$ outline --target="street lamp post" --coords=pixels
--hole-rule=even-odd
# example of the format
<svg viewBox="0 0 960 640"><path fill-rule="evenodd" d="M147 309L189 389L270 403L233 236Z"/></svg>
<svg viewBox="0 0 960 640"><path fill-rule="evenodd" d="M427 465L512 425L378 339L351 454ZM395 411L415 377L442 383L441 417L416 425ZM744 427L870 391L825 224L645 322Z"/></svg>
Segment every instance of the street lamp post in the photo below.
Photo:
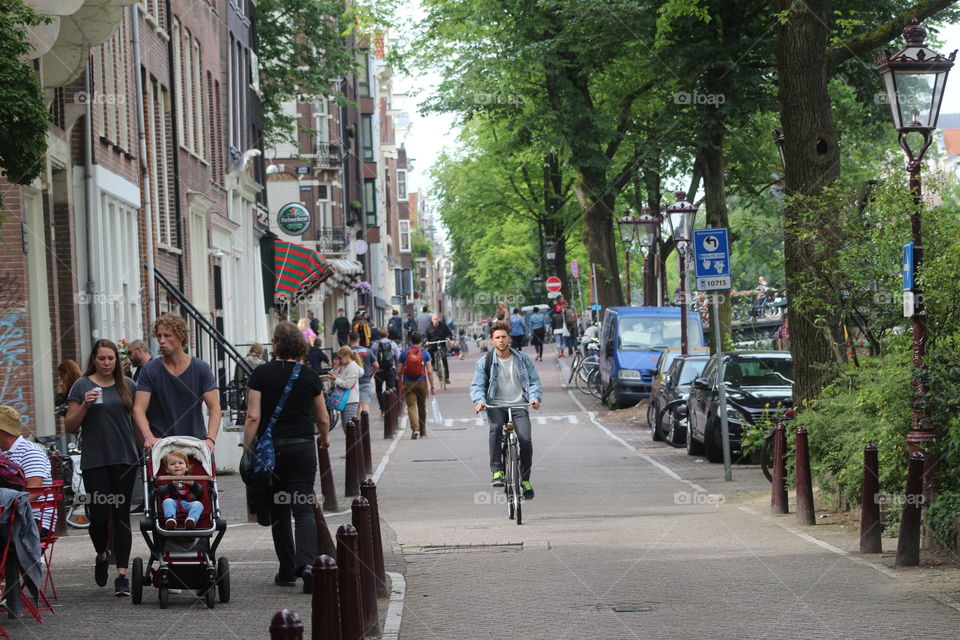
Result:
<svg viewBox="0 0 960 640"><path fill-rule="evenodd" d="M650 208L644 204L641 211L641 215L636 219L637 233L638 240L645 257L653 250L659 237L661 223L662 219L659 215L651 214ZM644 272L644 282L645 284L650 280ZM645 301L650 298L649 293L646 294Z"/></svg>
<svg viewBox="0 0 960 640"><path fill-rule="evenodd" d="M624 245L626 280L626 300L627 306L631 306L630 254L630 250L633 242L636 239L638 230L637 225L638 218L633 217L628 209L624 211L625 215L618 220L618 226L622 241Z"/></svg>
<svg viewBox="0 0 960 640"><path fill-rule="evenodd" d="M683 191L675 191L677 201L665 209L673 236L676 241L679 255L679 287L681 310L681 351L684 355L688 354L688 335L687 320L688 308L686 296L686 257L687 243L691 238L698 206L687 201L687 194Z"/></svg>
<svg viewBox="0 0 960 640"><path fill-rule="evenodd" d="M558 243L557 239L551 237L546 239L544 242L545 254L550 266L551 271L555 276L556 270L555 260L557 251Z"/></svg>
<svg viewBox="0 0 960 640"><path fill-rule="evenodd" d="M915 19L902 31L907 45L895 54L885 51L874 56L877 69L883 81L895 128L898 132L899 143L908 160L909 185L915 204L910 216L913 247L913 286L905 295L905 313L909 313L909 307L912 302L914 387L912 428L906 438L911 451L923 451L937 436L922 406L922 399L928 393L925 382L926 326L923 300L918 280L923 261L921 225L922 190L920 176L922 158L932 142L932 131L936 127L946 81L957 51L945 57L929 49L924 43L926 31ZM898 547L896 565L915 565L919 563L919 519L908 531L902 531ZM924 474L927 485L931 486L936 463L931 456L927 456ZM911 133L920 135L919 145L910 146Z"/></svg>

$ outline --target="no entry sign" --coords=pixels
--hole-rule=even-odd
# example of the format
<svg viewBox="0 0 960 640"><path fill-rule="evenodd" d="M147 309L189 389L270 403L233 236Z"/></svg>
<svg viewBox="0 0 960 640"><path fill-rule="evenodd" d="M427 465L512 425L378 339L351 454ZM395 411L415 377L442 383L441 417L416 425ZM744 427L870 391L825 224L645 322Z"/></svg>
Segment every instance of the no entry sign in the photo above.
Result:
<svg viewBox="0 0 960 640"><path fill-rule="evenodd" d="M556 276L552 276L546 279L545 285L548 292L556 292L560 291L562 287L562 283L560 279Z"/></svg>

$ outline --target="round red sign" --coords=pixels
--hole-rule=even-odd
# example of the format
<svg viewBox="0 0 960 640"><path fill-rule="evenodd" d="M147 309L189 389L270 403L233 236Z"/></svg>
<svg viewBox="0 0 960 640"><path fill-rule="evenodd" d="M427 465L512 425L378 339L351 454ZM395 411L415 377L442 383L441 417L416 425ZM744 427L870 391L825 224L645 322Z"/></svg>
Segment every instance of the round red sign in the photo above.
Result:
<svg viewBox="0 0 960 640"><path fill-rule="evenodd" d="M554 292L560 291L562 287L562 283L560 279L556 276L552 276L547 279L545 283L547 291Z"/></svg>

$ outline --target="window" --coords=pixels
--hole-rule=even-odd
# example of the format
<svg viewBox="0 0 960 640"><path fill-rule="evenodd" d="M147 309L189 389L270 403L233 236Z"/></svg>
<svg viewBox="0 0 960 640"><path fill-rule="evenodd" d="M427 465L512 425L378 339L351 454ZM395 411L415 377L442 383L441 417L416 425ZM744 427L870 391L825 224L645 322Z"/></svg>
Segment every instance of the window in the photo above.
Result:
<svg viewBox="0 0 960 640"><path fill-rule="evenodd" d="M370 88L370 73L369 64L370 60L369 51L365 49L358 49L357 56L358 67L357 71L358 91L360 97L371 97Z"/></svg>
<svg viewBox="0 0 960 640"><path fill-rule="evenodd" d="M399 252L403 253L407 253L411 252L410 224L410 220L399 220Z"/></svg>
<svg viewBox="0 0 960 640"><path fill-rule="evenodd" d="M317 187L316 214L318 222L318 227L325 229L331 228L332 226L330 203L330 188L328 184L319 184Z"/></svg>
<svg viewBox="0 0 960 640"><path fill-rule="evenodd" d="M259 96L260 94L260 80L258 62L258 57L256 53L251 51L250 56L251 82L251 89Z"/></svg>
<svg viewBox="0 0 960 640"><path fill-rule="evenodd" d="M370 227L374 227L378 225L376 196L376 180L372 179L364 179L364 206L365 226Z"/></svg>
<svg viewBox="0 0 960 640"><path fill-rule="evenodd" d="M398 200L402 202L408 200L407 194L406 175L406 170L397 169L397 186Z"/></svg>
<svg viewBox="0 0 960 640"><path fill-rule="evenodd" d="M363 114L361 117L361 136L362 156L363 162L374 162L374 147L372 122L373 118L372 114Z"/></svg>
<svg viewBox="0 0 960 640"><path fill-rule="evenodd" d="M93 70L93 86L92 107L98 135L105 140L121 149L129 151L132 137L127 77L128 66L125 23L121 23L117 31L111 39L92 50Z"/></svg>
<svg viewBox="0 0 960 640"><path fill-rule="evenodd" d="M169 123L167 117L170 99L169 93L155 78L151 78L147 111L149 115L147 147L151 188L153 199L158 243L168 248L176 248L177 238L170 189L172 179L169 163L171 152L167 144L170 139Z"/></svg>

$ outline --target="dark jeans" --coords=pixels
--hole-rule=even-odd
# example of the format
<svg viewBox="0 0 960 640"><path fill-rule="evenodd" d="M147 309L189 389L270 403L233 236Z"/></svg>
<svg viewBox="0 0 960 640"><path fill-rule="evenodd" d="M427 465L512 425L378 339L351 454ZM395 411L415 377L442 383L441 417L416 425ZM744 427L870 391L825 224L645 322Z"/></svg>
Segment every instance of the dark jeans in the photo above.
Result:
<svg viewBox="0 0 960 640"><path fill-rule="evenodd" d="M312 438L308 442L276 445L277 458L274 473L274 496L271 508L272 534L275 550L280 564L279 575L281 580L292 581L306 565L312 565L318 549L317 528L314 510L317 500L314 486L317 469L316 445ZM291 512L295 527L291 528Z"/></svg>
<svg viewBox="0 0 960 640"><path fill-rule="evenodd" d="M512 412L514 423L520 446L521 480L529 480L532 463L532 430L528 410L516 407ZM503 471L503 464L501 447L502 435L502 427L507 421L508 416L507 409L491 408L487 410L489 425L489 440L490 468L492 472Z"/></svg>
<svg viewBox="0 0 960 640"><path fill-rule="evenodd" d="M83 469L83 480L87 498L89 502L90 520L89 535L98 554L106 552L109 538L112 517L113 537L113 550L117 568L127 569L132 543L132 534L130 524L130 512L133 488L137 478L137 466L113 465Z"/></svg>
<svg viewBox="0 0 960 640"><path fill-rule="evenodd" d="M337 333L336 335L338 343L338 346L344 346L348 344L348 333Z"/></svg>
<svg viewBox="0 0 960 640"><path fill-rule="evenodd" d="M538 357L542 359L543 353L543 347L545 336L545 328L542 327L534 329L533 328L531 341L536 351Z"/></svg>
<svg viewBox="0 0 960 640"><path fill-rule="evenodd" d="M396 371L393 367L385 371L380 369L374 376L376 388L376 396L378 401L378 405L381 411L385 411L383 396L384 391L396 388Z"/></svg>
<svg viewBox="0 0 960 640"><path fill-rule="evenodd" d="M436 362L438 358L443 361L443 368L445 372L446 381L449 381L449 377L450 373L447 358L447 350L445 346L441 347L434 346L429 352L433 363L433 368L439 377L439 369L437 366Z"/></svg>
<svg viewBox="0 0 960 640"><path fill-rule="evenodd" d="M518 351L522 350L524 335L510 335L511 341L511 346Z"/></svg>

